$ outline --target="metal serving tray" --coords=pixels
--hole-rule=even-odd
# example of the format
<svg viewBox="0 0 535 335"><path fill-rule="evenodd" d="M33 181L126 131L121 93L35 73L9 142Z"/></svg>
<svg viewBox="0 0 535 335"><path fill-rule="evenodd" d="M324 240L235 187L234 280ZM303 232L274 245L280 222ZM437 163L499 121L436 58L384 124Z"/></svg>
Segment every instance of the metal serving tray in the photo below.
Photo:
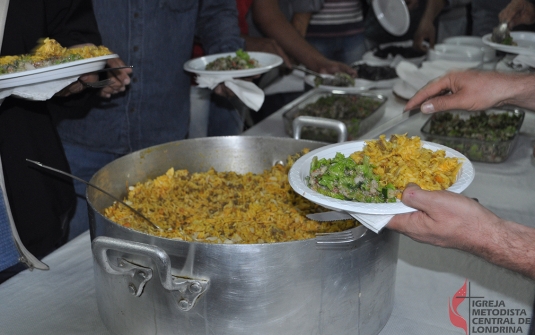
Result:
<svg viewBox="0 0 535 335"><path fill-rule="evenodd" d="M282 116L284 123L286 133L292 137L333 143L345 140L354 140L374 127L384 114L387 99L384 95L367 92L348 92L341 89L336 89L314 88L282 108L283 112ZM356 116L357 112L346 115L341 119L337 120L324 113L317 115L303 114L303 109L307 106L317 102L321 97L336 96L353 96L359 99L361 98L372 99L378 105L363 116ZM307 116L305 120L314 122L308 122L301 127L296 127L296 123L302 122L303 116ZM347 131L347 136L339 136L344 129ZM340 128L344 128L338 131L332 128ZM296 134L295 129L302 130Z"/></svg>
<svg viewBox="0 0 535 335"><path fill-rule="evenodd" d="M441 114L436 114L432 117L428 119L421 129L421 132L425 140L448 146L462 153L472 161L480 162L497 163L505 161L509 156L516 142L524 119L525 113L523 110L515 108L505 109L493 109L483 111L487 114L501 114L506 113L512 116L514 115L519 117L519 121L515 128L514 134L510 139L498 141L491 141L474 138L460 137L439 135L431 133L433 120ZM461 120L467 120L477 112L470 112L462 110L456 110L442 113L450 113L454 115L458 115Z"/></svg>

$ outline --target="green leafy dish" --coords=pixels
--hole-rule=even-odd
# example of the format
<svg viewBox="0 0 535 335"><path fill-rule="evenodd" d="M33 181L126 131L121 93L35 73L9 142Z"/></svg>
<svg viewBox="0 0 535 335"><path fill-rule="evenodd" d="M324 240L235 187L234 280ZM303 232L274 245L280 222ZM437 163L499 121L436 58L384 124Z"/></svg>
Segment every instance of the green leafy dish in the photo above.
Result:
<svg viewBox="0 0 535 335"><path fill-rule="evenodd" d="M249 54L241 49L238 49L235 56L220 57L211 62L206 65L206 70L217 71L240 70L255 68L259 67L259 63L255 58L251 58Z"/></svg>
<svg viewBox="0 0 535 335"><path fill-rule="evenodd" d="M425 123L421 130L426 140L445 145L462 153L473 161L498 163L506 160L511 152L524 119L525 112L518 110L501 110L494 109L490 110L477 112L457 111L438 113L434 115Z"/></svg>
<svg viewBox="0 0 535 335"><path fill-rule="evenodd" d="M394 186L390 184L383 188L379 184L380 177L373 173L373 167L369 162L369 158L365 157L362 164L358 164L352 159L340 153L336 153L335 157L330 159L314 157L311 164L310 173L307 181L310 188L321 194L338 199L370 203L387 203L396 202L396 190Z"/></svg>

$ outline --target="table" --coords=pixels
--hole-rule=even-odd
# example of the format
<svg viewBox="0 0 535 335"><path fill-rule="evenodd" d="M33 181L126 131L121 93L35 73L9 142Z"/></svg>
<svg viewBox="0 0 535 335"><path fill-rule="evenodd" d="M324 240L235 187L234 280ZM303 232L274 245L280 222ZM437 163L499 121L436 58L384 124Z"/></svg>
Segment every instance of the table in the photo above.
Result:
<svg viewBox="0 0 535 335"><path fill-rule="evenodd" d="M491 323L512 321L516 333L527 335L535 296L535 282L510 271L496 266L467 253L418 243L401 235L396 277L394 309L390 318L379 335L419 334L434 335L464 334L463 330L452 325L450 321L448 304L456 293L466 282L469 296L458 308L458 313L470 323L470 334L493 332L492 327L505 326ZM43 259L50 267L49 271L24 271L0 286L0 334L30 334L110 335L99 317L96 300L89 232L86 232ZM476 174L474 182L464 193L468 196L478 198L481 203L502 217L527 225L535 226L535 208L531 191L535 188L534 167L531 161L532 142L535 138L535 115L528 113L522 132L511 156L506 162L499 164L474 163ZM281 113L275 113L261 123L247 131L243 136L285 136ZM392 129L391 133L406 133L417 136L426 116L419 115ZM388 97L383 120L387 120L402 111L404 101L398 99L388 91L379 91ZM504 310L515 316L491 316ZM491 313L486 318L472 314ZM498 327L493 333L503 333Z"/></svg>

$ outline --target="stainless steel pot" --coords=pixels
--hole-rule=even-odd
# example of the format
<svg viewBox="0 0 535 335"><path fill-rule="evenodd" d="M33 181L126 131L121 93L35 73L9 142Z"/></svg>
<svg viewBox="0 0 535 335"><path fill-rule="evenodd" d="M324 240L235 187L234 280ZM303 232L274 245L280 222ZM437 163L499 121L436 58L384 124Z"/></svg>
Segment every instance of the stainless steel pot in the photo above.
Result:
<svg viewBox="0 0 535 335"><path fill-rule="evenodd" d="M329 244L319 247L315 239L271 244L210 244L186 242L152 236L123 227L108 220L100 213L114 201L101 192L88 187L87 196L89 205L96 290L99 311L104 324L115 334L185 334L250 335L377 334L387 322L393 307L395 273L399 238L397 234L387 230L378 235L361 226L354 229L355 239L342 244ZM161 175L170 167L185 168L191 171L205 171L212 167L219 171L260 172L306 147L313 149L324 144L317 142L280 138L244 137L218 137L178 141L157 146L130 154L110 163L93 176L91 182L119 197L126 195L126 186Z"/></svg>

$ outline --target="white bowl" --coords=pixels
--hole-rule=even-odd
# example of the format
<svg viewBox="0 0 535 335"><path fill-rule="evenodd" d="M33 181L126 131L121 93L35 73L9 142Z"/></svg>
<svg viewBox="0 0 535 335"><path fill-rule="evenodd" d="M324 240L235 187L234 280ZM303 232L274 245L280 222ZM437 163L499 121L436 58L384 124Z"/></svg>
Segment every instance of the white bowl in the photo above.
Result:
<svg viewBox="0 0 535 335"><path fill-rule="evenodd" d="M461 45L443 44L436 44L433 49L428 50L427 56L429 61L438 60L444 60L464 62L483 62L484 55L482 50L478 47Z"/></svg>
<svg viewBox="0 0 535 335"><path fill-rule="evenodd" d="M496 50L489 46L484 43L480 37L472 36L454 36L456 37L451 37L444 39L443 43L446 44L479 47L483 53L483 61L488 62L493 61L496 57Z"/></svg>

